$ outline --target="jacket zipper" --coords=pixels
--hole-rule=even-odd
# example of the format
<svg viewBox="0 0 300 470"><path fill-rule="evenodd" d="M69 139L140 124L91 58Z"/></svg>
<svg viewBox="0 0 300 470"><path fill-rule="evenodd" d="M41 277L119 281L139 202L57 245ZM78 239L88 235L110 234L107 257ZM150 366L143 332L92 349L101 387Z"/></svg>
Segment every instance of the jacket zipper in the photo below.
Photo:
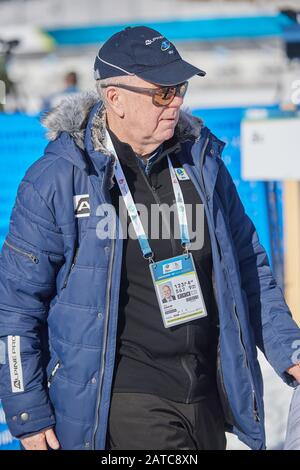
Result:
<svg viewBox="0 0 300 470"><path fill-rule="evenodd" d="M241 329L238 318L236 309L236 305L234 305L234 317L235 317L238 328L239 334L239 338L242 349L244 353L245 362L249 377L251 385L252 391L252 404L253 414L255 421L260 422L260 419L257 407L257 403L255 393L254 386L250 370L249 364L245 347L243 342Z"/></svg>
<svg viewBox="0 0 300 470"><path fill-rule="evenodd" d="M73 269L75 266L79 250L79 247L77 247L74 255L72 263L65 280L62 289L66 288L67 284L68 284L69 278Z"/></svg>
<svg viewBox="0 0 300 470"><path fill-rule="evenodd" d="M241 330L237 314L235 309L234 313L239 332L239 337L246 362L249 377L252 390L252 404L253 414L255 421L259 422L260 418L258 413L257 404L255 393L254 386L252 379L246 352L242 339ZM200 175L202 190L205 197L206 203L209 199L207 195L202 172L203 163L205 152L207 148L209 141L209 135L205 141L203 148L200 155ZM224 387L224 392L227 400L229 404L229 401ZM190 173L191 179L193 182L194 175ZM209 209L208 211L209 215L210 213ZM226 271L229 276L227 269ZM216 242L218 244L217 239ZM222 255L223 258L223 252ZM221 246L220 249L221 251Z"/></svg>
<svg viewBox="0 0 300 470"><path fill-rule="evenodd" d="M138 163L138 167L144 179L154 198L158 206L159 208L161 203L161 202L154 188L150 185L149 181L140 165ZM170 232L170 238L172 249L173 256L177 255L176 254L176 247L173 232L171 231L171 227L168 227L167 221L163 211L160 211L162 215L162 219L168 234L168 228Z"/></svg>
<svg viewBox="0 0 300 470"><path fill-rule="evenodd" d="M186 400L186 404L190 402L190 397L192 392L193 384L193 376L184 357L181 357L181 363L189 378L189 382L190 382L189 388ZM190 326L188 323L187 328L187 346L189 346Z"/></svg>
<svg viewBox="0 0 300 470"><path fill-rule="evenodd" d="M92 441L92 449L95 450L96 440L96 435L99 424L99 409L101 400L101 396L103 381L107 343L108 329L109 317L110 301L110 297L113 265L115 248L115 232L112 238L112 245L110 261L109 267L108 280L106 292L106 298L105 321L104 330L103 345L99 376L99 383L97 399L96 405L95 424L93 432Z"/></svg>
<svg viewBox="0 0 300 470"><path fill-rule="evenodd" d="M58 361L54 367L48 379L48 382L47 383L49 389L51 385L51 383L54 377L60 366L60 361Z"/></svg>
<svg viewBox="0 0 300 470"><path fill-rule="evenodd" d="M28 257L34 264L38 264L39 262L39 261L38 257L33 254L33 253L25 251L24 250L17 247L16 247L10 243L5 240L4 243L5 244L10 248L17 252L18 253L22 254L24 256Z"/></svg>

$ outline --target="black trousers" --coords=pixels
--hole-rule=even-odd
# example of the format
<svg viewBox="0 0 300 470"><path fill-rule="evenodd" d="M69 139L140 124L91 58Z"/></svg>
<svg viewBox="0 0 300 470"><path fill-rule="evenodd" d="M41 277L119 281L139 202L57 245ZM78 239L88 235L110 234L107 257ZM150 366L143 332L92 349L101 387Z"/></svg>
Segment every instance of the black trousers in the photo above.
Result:
<svg viewBox="0 0 300 470"><path fill-rule="evenodd" d="M113 450L223 450L227 447L224 426L224 418L217 394L213 393L206 398L196 403L188 404L176 402L150 394L138 393L113 393L110 408L107 437L106 449Z"/></svg>

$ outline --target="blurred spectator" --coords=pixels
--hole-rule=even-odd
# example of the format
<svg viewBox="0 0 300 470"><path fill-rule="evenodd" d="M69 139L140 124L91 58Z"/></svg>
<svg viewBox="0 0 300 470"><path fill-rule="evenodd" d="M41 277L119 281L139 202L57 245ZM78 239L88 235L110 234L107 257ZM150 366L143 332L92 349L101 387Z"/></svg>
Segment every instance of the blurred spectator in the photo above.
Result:
<svg viewBox="0 0 300 470"><path fill-rule="evenodd" d="M78 77L76 72L70 70L64 77L64 81L65 85L64 89L60 92L51 95L44 100L42 108L42 111L47 111L59 105L62 100L66 97L71 94L77 93L81 92L78 86Z"/></svg>
<svg viewBox="0 0 300 470"><path fill-rule="evenodd" d="M6 41L0 38L0 81L4 82L5 88L6 96L16 96L16 90L15 85L10 78L7 71L7 67L9 59L10 59L12 50L19 44L19 40L15 40ZM0 104L0 112L5 111L4 105Z"/></svg>

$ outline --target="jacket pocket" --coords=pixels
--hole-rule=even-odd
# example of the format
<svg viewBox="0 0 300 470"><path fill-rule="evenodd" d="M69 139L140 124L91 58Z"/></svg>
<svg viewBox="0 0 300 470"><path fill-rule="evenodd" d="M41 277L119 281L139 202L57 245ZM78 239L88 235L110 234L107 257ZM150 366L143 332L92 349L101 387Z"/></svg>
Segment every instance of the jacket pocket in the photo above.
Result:
<svg viewBox="0 0 300 470"><path fill-rule="evenodd" d="M39 263L39 260L37 256L33 253L20 248L11 243L6 240L5 239L4 243L8 248L23 256L27 257L32 263L37 264Z"/></svg>

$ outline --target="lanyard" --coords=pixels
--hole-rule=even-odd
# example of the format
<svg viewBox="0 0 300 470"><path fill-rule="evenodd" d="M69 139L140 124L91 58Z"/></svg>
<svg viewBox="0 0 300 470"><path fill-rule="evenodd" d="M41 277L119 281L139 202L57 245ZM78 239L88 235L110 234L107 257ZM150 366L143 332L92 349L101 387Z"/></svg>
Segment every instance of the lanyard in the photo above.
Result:
<svg viewBox="0 0 300 470"><path fill-rule="evenodd" d="M141 248L144 257L153 260L153 254L146 235L134 201L126 180L124 173L110 137L108 131L106 131L107 143L107 148L115 157L115 176L122 196ZM169 155L167 157L172 184L175 197L179 223L181 242L182 246L187 250L187 248L190 243L186 212L182 191L170 158Z"/></svg>

